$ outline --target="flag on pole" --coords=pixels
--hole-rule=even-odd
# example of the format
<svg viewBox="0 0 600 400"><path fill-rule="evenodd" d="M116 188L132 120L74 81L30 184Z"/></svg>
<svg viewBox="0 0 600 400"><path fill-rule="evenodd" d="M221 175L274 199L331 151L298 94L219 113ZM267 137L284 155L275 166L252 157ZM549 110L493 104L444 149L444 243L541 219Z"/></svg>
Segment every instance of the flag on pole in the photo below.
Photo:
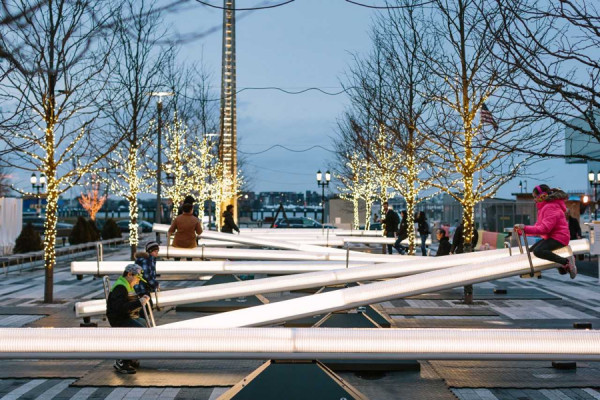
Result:
<svg viewBox="0 0 600 400"><path fill-rule="evenodd" d="M487 107L485 103L483 103L480 112L480 116L482 124L487 124L492 125L495 131L499 130L498 129L498 125L492 114L488 108Z"/></svg>

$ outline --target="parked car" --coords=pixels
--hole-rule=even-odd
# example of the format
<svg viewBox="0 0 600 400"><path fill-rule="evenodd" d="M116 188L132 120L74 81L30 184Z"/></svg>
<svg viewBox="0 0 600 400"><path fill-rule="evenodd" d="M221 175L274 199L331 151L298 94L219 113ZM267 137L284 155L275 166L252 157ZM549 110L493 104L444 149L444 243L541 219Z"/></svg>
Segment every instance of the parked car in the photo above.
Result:
<svg viewBox="0 0 600 400"><path fill-rule="evenodd" d="M291 217L286 219L282 218L277 219L273 227L276 228L315 228L322 229L320 228L331 229L335 229L335 227L331 225L324 225L310 218L304 217Z"/></svg>
<svg viewBox="0 0 600 400"><path fill-rule="evenodd" d="M141 220L137 222L138 226L138 229L142 232L152 232L152 229L153 225L147 221ZM130 220L119 220L121 221L117 221L117 226L118 225L122 232L129 232L129 226Z"/></svg>
<svg viewBox="0 0 600 400"><path fill-rule="evenodd" d="M29 217L23 217L23 228L29 223L33 224L32 225L33 229L43 235L45 229L44 226L44 219L40 217L33 217L27 216ZM57 222L56 227L58 237L67 236L69 235L73 227L73 224L60 222Z"/></svg>

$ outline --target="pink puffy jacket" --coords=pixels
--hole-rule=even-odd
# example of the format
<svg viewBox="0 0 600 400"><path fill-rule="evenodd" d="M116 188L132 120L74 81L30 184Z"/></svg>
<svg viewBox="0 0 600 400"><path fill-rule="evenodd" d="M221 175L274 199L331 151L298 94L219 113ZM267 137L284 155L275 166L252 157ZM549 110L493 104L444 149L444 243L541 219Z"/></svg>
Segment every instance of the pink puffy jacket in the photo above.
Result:
<svg viewBox="0 0 600 400"><path fill-rule="evenodd" d="M551 238L565 245L568 245L570 238L568 223L565 216L566 208L565 199L569 196L564 192L555 188L545 201L536 204L538 211L538 218L536 224L532 226L524 226L524 233L531 235L538 235L545 239Z"/></svg>

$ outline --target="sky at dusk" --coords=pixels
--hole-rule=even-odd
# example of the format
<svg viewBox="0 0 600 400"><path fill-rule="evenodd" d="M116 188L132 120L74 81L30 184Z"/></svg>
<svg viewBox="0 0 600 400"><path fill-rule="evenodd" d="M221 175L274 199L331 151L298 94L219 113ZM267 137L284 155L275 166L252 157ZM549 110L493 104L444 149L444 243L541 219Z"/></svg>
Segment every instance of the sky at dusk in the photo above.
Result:
<svg viewBox="0 0 600 400"><path fill-rule="evenodd" d="M340 81L351 63L353 54L365 55L370 49L369 27L372 19L379 11L354 5L343 0L297 0L281 7L250 12L237 11L237 86L239 93L237 99L238 143L239 156L245 159L244 171L250 182L250 189L256 191L293 191L320 190L316 183L316 170L328 170L333 165L332 139L336 134L336 121L349 103L345 95L327 95L317 91L310 91L300 94L288 94L273 90L257 90L244 88L276 87L292 92L314 87L333 93L341 91ZM209 32L199 39L183 41L179 57L182 61L202 63L213 76L213 84L218 90L220 83L222 24L222 11L193 1L185 2L180 10L169 13L166 18L172 35ZM562 159L540 163L526 171L532 177L515 179L498 191L498 197L507 198L519 190L519 180L527 179L529 190L542 181L567 190L584 190L587 186L586 165L566 165ZM277 3L273 1L237 0L237 8ZM18 186L29 186L28 175L12 181ZM280 145L298 151L313 148L303 152L292 152L279 147L264 151L275 145ZM337 193L337 186L331 185L328 191ZM211 0L211 4L222 5L222 1ZM377 4L377 0L371 0L368 4Z"/></svg>
<svg viewBox="0 0 600 400"><path fill-rule="evenodd" d="M372 19L378 11L350 4L342 0L299 0L279 8L248 12L238 11L236 31L237 61L237 90L254 87L277 87L290 91L299 91L313 86L332 93L340 91L340 80L352 61L352 54L366 54L370 48L369 28ZM259 154L249 154L259 152L278 144L296 150L302 150L317 145L332 149L331 137L335 136L336 122L348 103L346 95L329 96L316 91L293 95L271 90L243 90L238 96L238 135L240 156L246 159L246 173L251 179L251 188L256 191L295 191L318 190L314 176L318 169L324 170L331 166L333 154L321 148L299 153L288 151L278 147ZM584 190L587 186L586 165L568 165L562 160L544 161L526 170L529 177L516 179L504 186L498 193L498 197L507 198L519 190L519 180L526 180L529 191L539 182L548 182L552 186L559 186L566 190ZM188 60L202 61L214 75L216 85L220 76L221 54L221 28L196 41L182 44L182 57ZM175 33L201 32L221 24L222 11L199 4L173 15L169 19L177 18ZM235 5L239 8L263 3L246 0L238 0ZM219 0L211 4L222 4Z"/></svg>

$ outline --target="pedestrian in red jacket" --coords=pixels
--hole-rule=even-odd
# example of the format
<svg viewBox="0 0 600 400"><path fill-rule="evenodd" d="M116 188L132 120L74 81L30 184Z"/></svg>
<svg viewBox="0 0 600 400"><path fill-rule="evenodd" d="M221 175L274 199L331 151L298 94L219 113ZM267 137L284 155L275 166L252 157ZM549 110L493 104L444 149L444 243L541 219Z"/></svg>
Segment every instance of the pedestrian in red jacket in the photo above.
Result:
<svg viewBox="0 0 600 400"><path fill-rule="evenodd" d="M533 245L530 249L536 257L555 262L563 266L558 269L561 274L569 273L572 280L577 274L574 257L564 258L557 255L552 251L569 245L570 235L568 224L565 216L566 208L565 199L569 198L566 193L559 189L542 184L535 187L533 191L533 195L538 211L538 216L536 224L532 226L520 224L514 226L515 233L521 231L526 234L540 236L543 238Z"/></svg>

